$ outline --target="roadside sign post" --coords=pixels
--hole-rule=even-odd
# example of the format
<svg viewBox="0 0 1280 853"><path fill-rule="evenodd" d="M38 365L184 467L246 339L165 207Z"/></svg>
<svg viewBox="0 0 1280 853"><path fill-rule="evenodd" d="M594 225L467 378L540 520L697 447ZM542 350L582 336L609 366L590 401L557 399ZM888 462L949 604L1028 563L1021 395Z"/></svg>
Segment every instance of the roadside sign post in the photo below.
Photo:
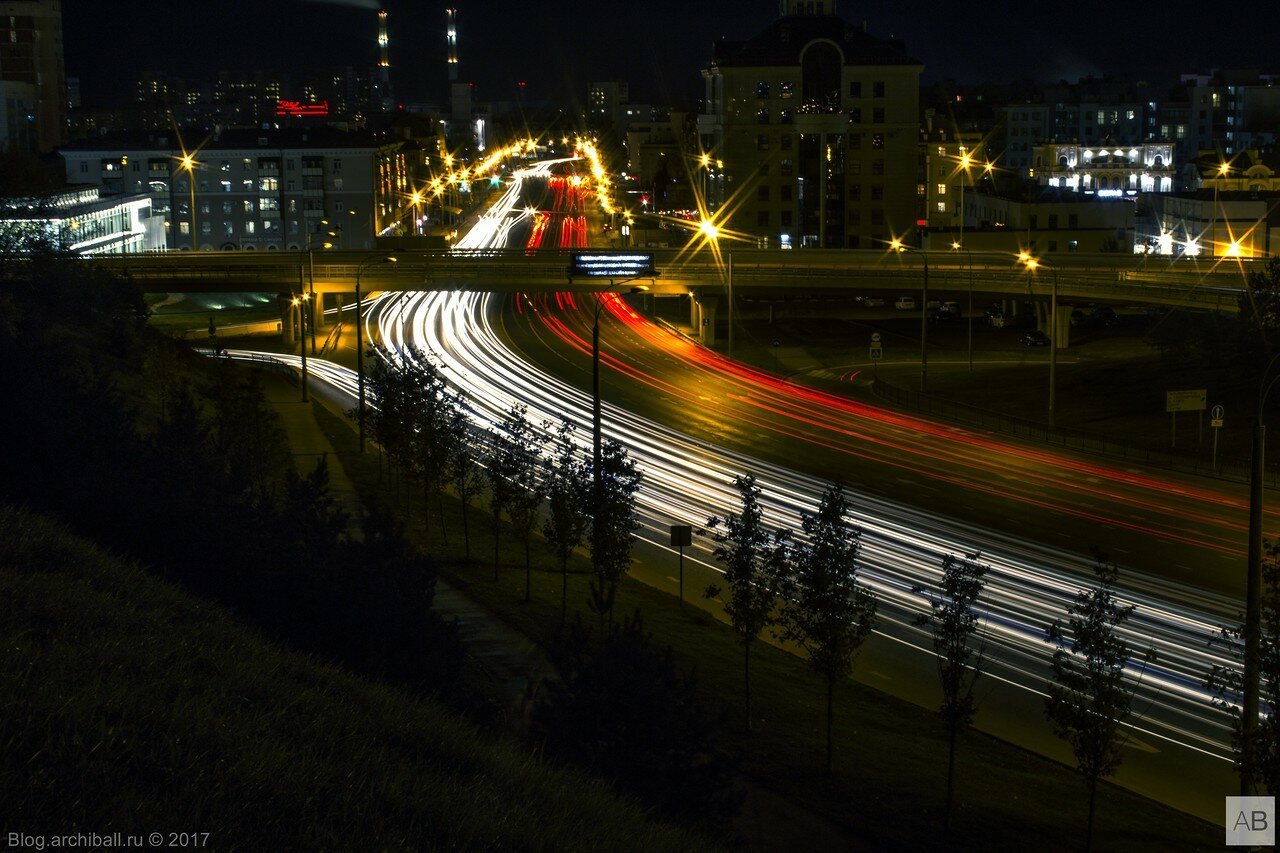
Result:
<svg viewBox="0 0 1280 853"><path fill-rule="evenodd" d="M1215 471L1217 470L1217 458L1219 431L1224 423L1224 407L1221 405L1215 405L1211 412L1211 426L1213 433L1212 466Z"/></svg>
<svg viewBox="0 0 1280 853"><path fill-rule="evenodd" d="M678 577L679 589L679 600L681 608L684 608L683 587L683 548L691 545L692 526L688 525L670 525L670 545L679 549L679 573Z"/></svg>
<svg viewBox="0 0 1280 853"><path fill-rule="evenodd" d="M871 334L871 342L869 355L873 365L873 379L878 379L878 361L883 357L883 350L880 333L876 332Z"/></svg>
<svg viewBox="0 0 1280 853"><path fill-rule="evenodd" d="M1206 408L1207 389L1202 389L1192 390L1166 391L1166 411L1171 414L1171 447L1176 448L1176 416L1179 411L1190 411L1203 412Z"/></svg>

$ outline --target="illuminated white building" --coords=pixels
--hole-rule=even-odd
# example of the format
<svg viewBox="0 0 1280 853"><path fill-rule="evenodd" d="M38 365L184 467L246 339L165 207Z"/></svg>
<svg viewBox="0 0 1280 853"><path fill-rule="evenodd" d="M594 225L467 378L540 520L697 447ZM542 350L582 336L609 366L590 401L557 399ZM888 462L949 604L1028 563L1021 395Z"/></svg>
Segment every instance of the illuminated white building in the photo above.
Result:
<svg viewBox="0 0 1280 853"><path fill-rule="evenodd" d="M131 253L164 249L163 218L153 214L150 195L142 194L102 198L98 186L76 186L49 196L0 199L0 238L5 244L42 234L53 245L86 255Z"/></svg>
<svg viewBox="0 0 1280 853"><path fill-rule="evenodd" d="M1033 150L1033 163L1028 176L1042 186L1062 188L1077 192L1107 197L1135 196L1139 193L1168 193L1174 190L1175 166L1173 160L1175 143L1164 141L1127 145L1104 144L1093 146L1076 143L1049 143L1036 146Z"/></svg>

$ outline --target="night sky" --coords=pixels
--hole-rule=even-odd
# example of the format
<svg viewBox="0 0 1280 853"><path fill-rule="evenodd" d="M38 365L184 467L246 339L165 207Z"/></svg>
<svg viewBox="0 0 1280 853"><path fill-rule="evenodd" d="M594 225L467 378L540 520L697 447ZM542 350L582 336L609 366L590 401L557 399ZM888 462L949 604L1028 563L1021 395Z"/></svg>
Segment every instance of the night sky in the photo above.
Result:
<svg viewBox="0 0 1280 853"><path fill-rule="evenodd" d="M964 82L1005 81L1024 76L1046 81L1105 73L1154 82L1174 81L1179 73L1222 67L1266 67L1274 61L1262 44L1265 26L1210 25L1208 7L1180 0L1159 5L1161 18L1139 19L1135 5L1097 5L1098 13L1083 12L1067 23L1058 3L954 4L951 12L936 4L843 1L839 10L848 21L866 22L871 34L904 38L911 53L925 63L925 81L953 77ZM699 72L717 38L748 38L777 16L777 0L640 0L600 3L597 11L582 12L592 4L559 0L457 0L463 78L475 83L481 100L512 99L517 80L528 81L527 98L580 103L591 80L629 79L634 100L695 105L701 88ZM63 0L67 74L80 76L86 105L122 102L133 77L150 70L197 76L221 69L301 68L369 64L376 55L374 1L357 0L119 0ZM392 60L398 92L405 97L439 101L443 92L444 4L409 0L384 0L391 20Z"/></svg>

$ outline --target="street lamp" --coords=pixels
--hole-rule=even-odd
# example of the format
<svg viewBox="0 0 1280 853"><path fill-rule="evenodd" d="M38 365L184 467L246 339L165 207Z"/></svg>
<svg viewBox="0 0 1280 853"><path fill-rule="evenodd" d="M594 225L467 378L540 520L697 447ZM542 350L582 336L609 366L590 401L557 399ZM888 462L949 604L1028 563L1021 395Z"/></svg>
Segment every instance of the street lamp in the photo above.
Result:
<svg viewBox="0 0 1280 853"><path fill-rule="evenodd" d="M1213 209L1211 212L1210 239L1211 257L1216 256L1215 248L1217 244L1216 235L1216 223L1218 215L1219 201L1219 184L1222 179L1226 177L1229 172L1230 164L1227 162L1222 162L1218 165L1214 183L1214 196Z"/></svg>
<svg viewBox="0 0 1280 853"><path fill-rule="evenodd" d="M967 256L968 273L967 342L968 368L971 373L973 369L973 270L972 253L958 242L952 242L951 249L958 251L963 251Z"/></svg>
<svg viewBox="0 0 1280 853"><path fill-rule="evenodd" d="M306 337L307 328L306 313L309 306L307 305L309 294L304 291L300 296L293 297L291 301L292 306L298 311L301 343L301 402L308 402L308 375Z"/></svg>
<svg viewBox="0 0 1280 853"><path fill-rule="evenodd" d="M637 279L626 279L619 281L610 281L609 285L597 294L597 300L594 312L592 334L592 457L593 461L592 476L593 500L597 511L602 498L600 473L602 433L601 422L600 365L599 330L600 311L605 302L604 296L615 287L630 283ZM632 287L629 293L643 292L649 288L643 286Z"/></svg>
<svg viewBox="0 0 1280 853"><path fill-rule="evenodd" d="M196 191L194 173L196 162L192 155L184 151L180 159L181 168L187 170L190 194L190 220L192 251L197 251Z"/></svg>
<svg viewBox="0 0 1280 853"><path fill-rule="evenodd" d="M925 393L927 389L927 338L928 316L928 292L929 280L928 251L924 249L918 249L923 259L923 278L921 308L921 366L920 387L921 393ZM906 252L908 248L897 238L893 238L890 242L890 248L900 254Z"/></svg>
<svg viewBox="0 0 1280 853"><path fill-rule="evenodd" d="M1050 350L1049 392L1048 415L1049 425L1052 429L1055 424L1056 386L1056 355L1058 335L1057 306L1058 277L1056 267L1050 267L1052 278L1050 323L1051 331L1049 346ZM1041 265L1039 261L1026 252L1022 252L1019 257L1033 277L1036 270Z"/></svg>
<svg viewBox="0 0 1280 853"><path fill-rule="evenodd" d="M365 449L365 378L363 366L363 337L361 275L366 266L378 263L388 263L393 264L397 262L397 258L393 256L368 258L358 265L355 285L356 307L356 345L358 384L358 417L359 449L362 454Z"/></svg>
<svg viewBox="0 0 1280 853"><path fill-rule="evenodd" d="M1264 410L1268 396L1280 377L1280 373L1267 380L1280 358L1279 354L1271 358L1260 378L1251 455L1249 521L1245 599L1243 697L1241 743L1241 797L1252 794L1248 781L1257 769L1256 733L1260 701L1261 629L1261 566L1263 550L1263 492L1265 441Z"/></svg>
<svg viewBox="0 0 1280 853"><path fill-rule="evenodd" d="M733 288L733 258L731 249L726 256L726 278L727 300L728 326L727 357L731 359L733 354L733 332L734 328L733 315L734 311ZM719 256L718 243L721 232L720 227L716 225L713 219L703 218L698 225L698 231L707 242L716 245L715 254Z"/></svg>
<svg viewBox="0 0 1280 853"><path fill-rule="evenodd" d="M309 292L312 299L315 299L314 282L313 243L317 237L337 238L337 230L309 232L307 236L306 248L308 267ZM312 355L316 355L315 323L313 318L311 325L311 341ZM325 240L321 246L326 249L331 248L333 244ZM328 226L329 221L321 219L320 224L322 228ZM314 303L317 307L320 303Z"/></svg>

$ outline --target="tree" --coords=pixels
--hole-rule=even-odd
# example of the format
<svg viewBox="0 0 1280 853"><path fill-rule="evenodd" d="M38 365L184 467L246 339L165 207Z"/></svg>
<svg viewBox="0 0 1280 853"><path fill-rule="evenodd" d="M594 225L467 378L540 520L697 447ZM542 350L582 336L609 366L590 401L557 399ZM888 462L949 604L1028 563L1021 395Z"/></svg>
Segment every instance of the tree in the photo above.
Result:
<svg viewBox="0 0 1280 853"><path fill-rule="evenodd" d="M719 745L716 736L725 715L707 707L692 673L681 673L671 650L655 643L637 615L607 629L602 639L596 643L578 619L567 640L552 652L563 679L548 683L533 711L534 731L548 752L589 769L673 820L716 828L736 814L743 794L734 784L735 764Z"/></svg>
<svg viewBox="0 0 1280 853"><path fill-rule="evenodd" d="M1214 666L1205 685L1212 692L1214 705L1230 714L1232 721L1232 743L1236 769L1248 787L1260 795L1280 795L1280 663L1280 544L1269 543L1263 563L1260 635L1260 701L1261 717L1254 731L1252 746L1253 767L1246 767L1243 762L1242 706L1244 650L1243 625L1221 629L1221 642L1233 663L1223 666Z"/></svg>
<svg viewBox="0 0 1280 853"><path fill-rule="evenodd" d="M368 385L371 404L366 420L373 438L380 448L380 460L383 453L387 456L389 473L394 467L406 472L411 466L412 404L412 381L407 369L388 360L376 358L369 376Z"/></svg>
<svg viewBox="0 0 1280 853"><path fill-rule="evenodd" d="M979 553L958 556L949 553L943 560L943 573L939 589L929 595L931 611L916 617L915 625L931 628L943 695L939 713L947 726L949 739L946 802L944 817L944 832L949 831L953 800L956 747L960 732L971 725L976 711L974 687L982 672L985 646L980 640L974 645L979 623L975 604L985 585L984 578L990 567L978 562ZM915 592L923 592L924 588L916 586Z"/></svg>
<svg viewBox="0 0 1280 853"><path fill-rule="evenodd" d="M459 392L449 416L448 430L450 434L448 468L450 477L461 501L465 557L470 561L469 510L471 501L480 492L481 474L477 450L478 440L472 427L470 403L464 392Z"/></svg>
<svg viewBox="0 0 1280 853"><path fill-rule="evenodd" d="M600 617L602 624L606 619L611 624L617 585L630 569L633 535L639 527L635 506L635 497L642 479L642 475L624 447L611 439L602 442L598 492L593 486L593 503L589 539L592 557L594 577L591 583L589 605Z"/></svg>
<svg viewBox="0 0 1280 853"><path fill-rule="evenodd" d="M744 657L744 716L746 731L751 729L750 656L753 645L764 629L776 623L778 616L778 601L789 580L791 530L770 531L765 528L759 498L761 491L753 474L735 477L734 484L741 496L742 510L739 515L729 514L724 518L710 517L703 534L710 531L717 546L713 552L715 559L724 565L729 597L724 603L724 609L743 649ZM713 583L705 592L707 598L718 598L722 590Z"/></svg>
<svg viewBox="0 0 1280 853"><path fill-rule="evenodd" d="M1280 331L1280 256L1272 256L1265 263L1251 267L1246 278L1246 285L1238 297L1239 319L1246 326L1243 335L1253 354L1276 351L1280 342L1277 338ZM1255 364L1254 370L1261 366Z"/></svg>
<svg viewBox="0 0 1280 853"><path fill-rule="evenodd" d="M1126 686L1124 671L1132 655L1128 644L1118 635L1119 628L1130 619L1135 606L1119 604L1114 589L1119 571L1106 555L1095 550L1097 586L1080 590L1069 608L1067 625L1058 620L1048 627L1048 640L1057 646L1051 664L1053 679L1048 685L1045 713L1056 735L1070 745L1089 795L1086 849L1091 848L1098 782L1114 773L1122 760L1121 748L1126 738L1123 727L1131 713L1131 690ZM1155 659L1155 649L1147 649L1140 657L1143 668Z"/></svg>
<svg viewBox="0 0 1280 853"><path fill-rule="evenodd" d="M587 525L587 515L591 486L587 465L581 458L576 444L573 439L573 425L563 416L556 427L548 423L545 428L553 434L552 452L545 460L545 479L549 511L542 528L547 544L559 562L562 575L562 595L559 630L564 631L567 609L567 581L569 556L582 542Z"/></svg>
<svg viewBox="0 0 1280 853"><path fill-rule="evenodd" d="M490 505L494 523L494 580L497 581L500 549L500 515L506 511L516 526L525 521L525 517L517 518L524 510L523 501L527 500L526 492L535 490L531 481L535 476L537 455L532 427L527 418L527 407L518 403L513 405L501 422L491 427L488 438ZM526 565L528 565L528 551L526 538Z"/></svg>
<svg viewBox="0 0 1280 853"><path fill-rule="evenodd" d="M802 528L807 539L796 551L794 578L787 591L787 602L783 607L781 639L795 642L806 652L811 668L825 680L827 689L826 771L831 773L833 765L833 710L835 685L851 675L859 651L873 629L878 599L857 577L861 530L852 526L847 519L849 508L840 485L832 484L825 490L816 513L802 513Z"/></svg>
<svg viewBox="0 0 1280 853"><path fill-rule="evenodd" d="M402 369L409 382L407 394L408 406L410 462L411 470L422 479L424 499L424 525L429 527L429 505L432 494L438 497L442 535L448 538L445 530L441 489L448 467L454 435L451 430L453 402L444 379L435 363L421 353L414 353L406 362Z"/></svg>

